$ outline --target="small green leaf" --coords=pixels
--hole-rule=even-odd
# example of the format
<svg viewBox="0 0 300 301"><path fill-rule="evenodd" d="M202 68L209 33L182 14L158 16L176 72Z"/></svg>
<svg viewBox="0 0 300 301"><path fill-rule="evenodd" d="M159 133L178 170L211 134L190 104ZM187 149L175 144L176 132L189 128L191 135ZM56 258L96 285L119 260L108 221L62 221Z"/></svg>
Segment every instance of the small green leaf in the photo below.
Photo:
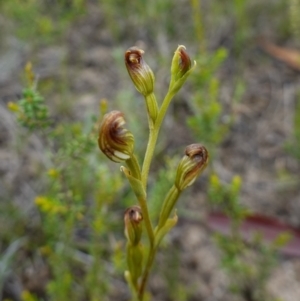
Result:
<svg viewBox="0 0 300 301"><path fill-rule="evenodd" d="M176 225L178 220L178 215L177 217L176 210L173 217L174 218L168 218L163 227L158 230L155 236L155 248L158 247L161 241L166 234Z"/></svg>
<svg viewBox="0 0 300 301"><path fill-rule="evenodd" d="M138 199L146 199L146 193L141 181L132 176L130 172L126 167L122 166L121 166L120 170L124 173L128 180L135 194Z"/></svg>

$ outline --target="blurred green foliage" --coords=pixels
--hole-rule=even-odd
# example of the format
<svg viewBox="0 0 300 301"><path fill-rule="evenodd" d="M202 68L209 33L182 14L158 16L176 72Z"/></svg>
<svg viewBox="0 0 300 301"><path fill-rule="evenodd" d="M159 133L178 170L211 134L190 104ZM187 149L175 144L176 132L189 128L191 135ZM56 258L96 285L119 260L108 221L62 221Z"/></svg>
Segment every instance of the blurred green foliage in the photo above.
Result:
<svg viewBox="0 0 300 301"><path fill-rule="evenodd" d="M294 117L294 123L293 121L294 126L292 136L286 144L285 146L287 151L293 156L297 159L300 160L300 93L298 93L296 100L295 106Z"/></svg>
<svg viewBox="0 0 300 301"><path fill-rule="evenodd" d="M300 38L300 18L299 14L300 8L300 1L298 0L289 0L289 11L290 29L292 33L296 39L297 44L299 45L300 41L299 36Z"/></svg>
<svg viewBox="0 0 300 301"><path fill-rule="evenodd" d="M216 206L223 211L230 221L229 230L229 235L215 234L215 240L221 252L221 264L228 275L229 283L229 287L233 293L242 296L246 299L249 298L254 301L269 300L278 300L268 294L267 283L273 269L278 262L277 253L278 248L283 247L289 240L291 236L287 233L282 233L270 243L266 243L263 236L258 231L246 242L243 237L240 227L247 216L250 212L240 204L240 194L242 182L239 176L233 176L231 183L222 183L217 175L212 174L210 178L208 197L211 205Z"/></svg>
<svg viewBox="0 0 300 301"><path fill-rule="evenodd" d="M85 298L92 300L107 300L111 285L108 276L110 267L105 258L114 254L114 244L109 243L109 239L116 231L111 231L115 226L115 222L120 217L107 208L112 207L124 185L119 174L115 175L108 165L103 164L96 149L97 134L96 125L98 116L92 116L83 123L66 121L55 123L48 114L34 114L42 109L47 112L44 100L38 93L31 68L27 66L26 73L32 79L22 94L27 96L30 90L30 97L23 98L16 103L9 103L9 107L16 115L20 125L39 135L47 146L48 165L45 174L41 176L41 186L35 199L35 203L40 212L40 224L36 227L41 227L40 237L32 246L31 253L40 253L46 258L50 266L52 277L47 288L47 293L52 300L81 300ZM25 293L24 299L34 297ZM121 264L118 260L114 257L116 266ZM31 248L30 244L26 247Z"/></svg>
<svg viewBox="0 0 300 301"><path fill-rule="evenodd" d="M53 42L59 38L62 33L66 31L71 22L83 15L86 11L86 0L56 0L52 1L46 0L12 0L8 1L0 1L0 8L1 14L7 18L6 24L5 28L15 33L20 39L34 41L40 43L48 43Z"/></svg>
<svg viewBox="0 0 300 301"><path fill-rule="evenodd" d="M240 205L239 200L240 193L242 182L241 178L238 176L234 176L230 184L226 185L221 183L220 179L216 174L212 174L210 177L209 189L208 194L209 201L213 204L219 205L226 214L228 216L232 219L233 223L236 223L234 227L238 227L240 223L245 217L247 213L244 208Z"/></svg>
<svg viewBox="0 0 300 301"><path fill-rule="evenodd" d="M173 156L172 158L165 156L164 160L165 166L161 166L161 168L157 171L153 185L152 189L149 192L149 211L151 215L152 220L157 221L160 212L162 200L162 196L165 196L172 185L175 177L174 172L177 166L180 159L179 156Z"/></svg>
<svg viewBox="0 0 300 301"><path fill-rule="evenodd" d="M230 124L233 118L231 115L225 122L222 122L222 115L224 114L222 104L218 101L219 93L219 81L214 74L221 64L226 59L227 53L226 49L221 48L211 55L201 54L198 61L199 63L198 72L195 72L193 78L193 86L197 92L193 96L192 100L190 104L193 115L187 119L187 123L196 138L201 140L210 150L211 154L214 154L213 150L224 138L229 129Z"/></svg>
<svg viewBox="0 0 300 301"><path fill-rule="evenodd" d="M11 102L8 105L11 111L15 112L19 123L24 127L30 130L46 128L50 125L49 115L48 108L45 104L44 99L36 90L36 83L34 83L34 77L32 71L32 67L31 63L28 63L25 68L27 70L26 74L27 74L28 87L22 91L22 98L19 100L18 104Z"/></svg>

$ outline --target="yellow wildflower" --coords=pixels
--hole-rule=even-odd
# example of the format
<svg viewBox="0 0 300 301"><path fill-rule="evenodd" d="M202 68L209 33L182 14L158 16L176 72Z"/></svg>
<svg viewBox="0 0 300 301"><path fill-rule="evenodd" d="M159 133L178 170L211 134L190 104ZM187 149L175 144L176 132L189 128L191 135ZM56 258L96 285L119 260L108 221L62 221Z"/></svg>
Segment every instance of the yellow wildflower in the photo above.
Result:
<svg viewBox="0 0 300 301"><path fill-rule="evenodd" d="M215 189L218 189L220 186L220 181L217 175L216 174L212 174L210 177L210 182L211 186Z"/></svg>
<svg viewBox="0 0 300 301"><path fill-rule="evenodd" d="M56 178L59 176L59 173L57 169L52 168L47 171L48 176L55 179Z"/></svg>
<svg viewBox="0 0 300 301"><path fill-rule="evenodd" d="M18 112L20 109L19 105L16 103L12 102L8 102L7 106L10 111L14 112Z"/></svg>

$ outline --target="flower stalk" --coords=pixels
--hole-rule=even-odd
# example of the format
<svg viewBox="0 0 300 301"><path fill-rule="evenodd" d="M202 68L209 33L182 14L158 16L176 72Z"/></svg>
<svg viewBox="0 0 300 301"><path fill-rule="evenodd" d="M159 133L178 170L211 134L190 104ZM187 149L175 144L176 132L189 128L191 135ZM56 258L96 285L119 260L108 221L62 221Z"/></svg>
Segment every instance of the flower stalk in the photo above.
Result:
<svg viewBox="0 0 300 301"><path fill-rule="evenodd" d="M125 128L125 122L123 114L118 111L113 111L105 115L99 130L98 144L101 151L111 160L118 163L125 162L128 168L122 166L121 171L125 174L140 206L133 206L127 209L124 216L125 228L125 235L127 239L127 263L128 269L125 273L125 277L132 291L132 295L139 301L143 301L150 272L159 244L166 234L176 225L178 218L176 213L171 217L172 213L183 190L194 183L208 164L208 152L205 147L199 144L191 144L186 148L185 153L178 166L174 183L163 201L158 222L154 230L148 208L147 189L148 177L159 133L168 108L173 98L178 92L196 66L195 61L193 64L184 46L180 45L176 50L173 57L171 67L171 78L168 91L159 108L154 92L155 78L153 72L143 59L144 51L136 47L129 48L125 53L125 65L136 90L144 96L146 105L149 124L149 136L142 167L141 169L134 151L134 138L131 132ZM142 223L145 227L148 240L148 252L144 262L145 253L142 243Z"/></svg>

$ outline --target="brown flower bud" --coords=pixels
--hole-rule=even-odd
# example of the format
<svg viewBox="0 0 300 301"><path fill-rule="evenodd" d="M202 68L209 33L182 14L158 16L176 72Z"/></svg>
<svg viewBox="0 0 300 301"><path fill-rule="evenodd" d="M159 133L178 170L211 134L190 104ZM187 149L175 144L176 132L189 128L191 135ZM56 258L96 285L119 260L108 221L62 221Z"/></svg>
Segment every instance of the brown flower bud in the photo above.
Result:
<svg viewBox="0 0 300 301"><path fill-rule="evenodd" d="M193 66L190 58L183 45L179 45L175 52L172 60L171 69L171 74L170 89L176 92L180 89L195 66L196 62L195 61Z"/></svg>
<svg viewBox="0 0 300 301"><path fill-rule="evenodd" d="M202 172L204 170L208 163L209 156L208 152L205 147L199 144L192 144L187 147L185 151L185 155L180 162L178 166L177 171L175 182L175 186L181 191L187 187L193 184L196 179Z"/></svg>
<svg viewBox="0 0 300 301"><path fill-rule="evenodd" d="M150 68L143 59L143 55L144 51L135 46L128 49L125 53L125 64L128 72L136 88L142 95L146 96L154 91L154 74Z"/></svg>
<svg viewBox="0 0 300 301"><path fill-rule="evenodd" d="M175 52L172 63L171 68L171 74L178 78L177 79L182 77L187 71L191 69L192 63L191 65L191 60L186 50L185 46L181 45L180 45Z"/></svg>
<svg viewBox="0 0 300 301"><path fill-rule="evenodd" d="M138 206L132 206L126 210L124 215L125 231L125 235L128 241L131 245L135 246L140 242L142 233L142 225L141 223L143 219L141 208Z"/></svg>
<svg viewBox="0 0 300 301"><path fill-rule="evenodd" d="M99 130L98 143L100 150L111 160L115 162L121 162L125 161L131 157L133 153L134 147L134 138L131 132L124 128L125 122L122 112L118 111L112 111L105 115L102 123Z"/></svg>

